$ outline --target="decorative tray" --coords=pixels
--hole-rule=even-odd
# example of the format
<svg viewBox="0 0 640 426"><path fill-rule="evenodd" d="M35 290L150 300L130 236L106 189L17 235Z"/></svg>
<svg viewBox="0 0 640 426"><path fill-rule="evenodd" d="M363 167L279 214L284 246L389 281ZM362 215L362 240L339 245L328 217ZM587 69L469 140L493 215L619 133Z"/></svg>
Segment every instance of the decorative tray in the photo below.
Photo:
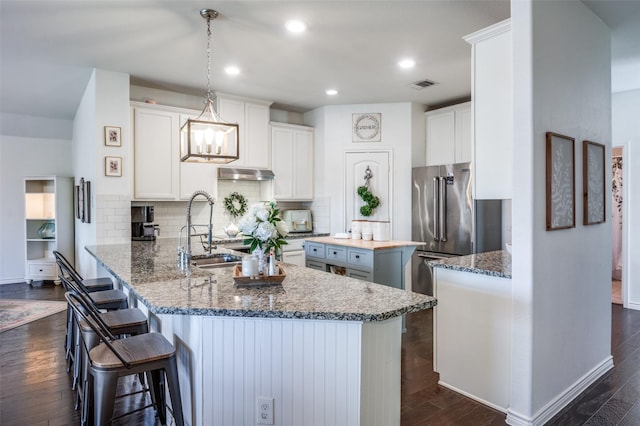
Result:
<svg viewBox="0 0 640 426"><path fill-rule="evenodd" d="M278 269L278 274L270 276L266 275L260 275L251 277L242 275L242 265L235 265L233 269L233 278L237 287L252 287L276 285L280 285L286 277L285 269L280 265L276 265Z"/></svg>

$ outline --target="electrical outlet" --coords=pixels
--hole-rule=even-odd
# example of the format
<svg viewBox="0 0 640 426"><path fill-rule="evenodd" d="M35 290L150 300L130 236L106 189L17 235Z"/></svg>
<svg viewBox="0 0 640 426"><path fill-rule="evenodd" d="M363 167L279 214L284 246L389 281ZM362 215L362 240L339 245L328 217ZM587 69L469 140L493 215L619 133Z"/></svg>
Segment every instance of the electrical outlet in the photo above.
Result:
<svg viewBox="0 0 640 426"><path fill-rule="evenodd" d="M270 425L274 425L274 413L273 409L274 399L272 398L259 397L257 400L257 424Z"/></svg>

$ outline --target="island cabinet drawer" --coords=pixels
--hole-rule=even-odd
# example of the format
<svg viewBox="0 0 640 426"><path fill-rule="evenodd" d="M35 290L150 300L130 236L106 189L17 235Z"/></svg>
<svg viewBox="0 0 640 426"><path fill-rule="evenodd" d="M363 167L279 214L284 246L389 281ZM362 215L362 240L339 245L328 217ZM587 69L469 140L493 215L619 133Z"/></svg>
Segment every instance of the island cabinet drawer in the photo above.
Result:
<svg viewBox="0 0 640 426"><path fill-rule="evenodd" d="M373 250L364 250L349 248L347 254L347 258L348 266L352 266L358 269L367 271L371 271L373 268Z"/></svg>
<svg viewBox="0 0 640 426"><path fill-rule="evenodd" d="M373 273L371 272L364 271L348 268L346 270L346 275L349 277L361 280L373 282Z"/></svg>
<svg viewBox="0 0 640 426"><path fill-rule="evenodd" d="M311 260L307 259L306 262L306 267L324 272L326 272L326 264L321 262Z"/></svg>
<svg viewBox="0 0 640 426"><path fill-rule="evenodd" d="M305 243L306 255L307 257L311 257L319 259L325 259L325 245L320 243L307 242Z"/></svg>
<svg viewBox="0 0 640 426"><path fill-rule="evenodd" d="M328 245L326 247L325 255L327 262L332 261L333 264L337 264L341 265L346 263L347 259L347 248L342 246Z"/></svg>

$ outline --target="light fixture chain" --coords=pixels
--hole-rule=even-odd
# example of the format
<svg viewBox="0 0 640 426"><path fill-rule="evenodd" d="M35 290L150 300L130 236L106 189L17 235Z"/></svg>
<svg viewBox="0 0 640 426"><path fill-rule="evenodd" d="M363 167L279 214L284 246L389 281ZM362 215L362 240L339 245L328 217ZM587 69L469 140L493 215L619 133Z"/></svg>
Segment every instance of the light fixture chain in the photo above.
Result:
<svg viewBox="0 0 640 426"><path fill-rule="evenodd" d="M207 17L207 87L206 98L207 102L212 101L214 97L210 84L211 66L211 38L212 34L211 29L211 17Z"/></svg>

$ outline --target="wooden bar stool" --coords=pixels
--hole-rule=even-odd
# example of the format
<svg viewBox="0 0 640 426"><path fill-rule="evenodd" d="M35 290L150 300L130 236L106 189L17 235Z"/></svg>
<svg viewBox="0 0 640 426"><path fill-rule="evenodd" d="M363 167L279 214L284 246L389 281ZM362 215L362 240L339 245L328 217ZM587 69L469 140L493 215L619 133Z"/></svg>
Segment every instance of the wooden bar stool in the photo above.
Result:
<svg viewBox="0 0 640 426"><path fill-rule="evenodd" d="M99 310L111 311L128 308L127 296L120 290L108 290L89 292L82 285L82 284L63 274L58 275L66 291L81 294L89 300ZM79 374L79 366L76 356L77 352L76 348L77 344L76 338L79 334L78 328L75 320L68 306L67 329L65 343L65 357L67 360L67 372L70 372L73 365L73 376L72 389L75 390L78 382Z"/></svg>
<svg viewBox="0 0 640 426"><path fill-rule="evenodd" d="M81 283L84 288L88 292L95 292L100 291L113 290L113 281L109 278L83 279L80 275L63 254L56 250L53 251L59 270L59 275L62 280L62 276L67 276L70 280ZM73 344L73 338L74 336L72 323L73 321L69 310L67 310L67 332L65 335L65 357L68 361L67 372L71 366L70 357Z"/></svg>
<svg viewBox="0 0 640 426"><path fill-rule="evenodd" d="M56 262L61 270L75 281L81 282L84 287L90 292L97 291L109 290L113 289L113 283L111 278L107 277L84 279L64 256L58 251L54 250L53 253L56 259Z"/></svg>
<svg viewBox="0 0 640 426"><path fill-rule="evenodd" d="M166 400L163 389L165 373L173 408L172 412L176 425L180 426L184 425L175 349L162 334L153 332L134 336L124 339L116 339L108 329L102 325L96 315L86 306L86 302L77 294L67 292L65 296L76 317L85 320L102 342L89 351L89 384L93 394L94 419L95 425L105 425L112 421L118 378L132 374L147 373L151 378L151 388L160 422L166 425L166 415L165 408Z"/></svg>
<svg viewBox="0 0 640 426"><path fill-rule="evenodd" d="M88 420L91 407L90 403L91 399L89 385L89 361L88 354L90 350L99 344L100 339L86 321L76 319L77 323L76 333L74 359L78 360L76 367L79 371L76 408L81 407L81 424L86 425ZM148 332L147 318L141 310L134 308L105 312L100 312L94 304L85 296L78 294L85 302L87 308L91 310L99 322L111 332L114 336L135 335L143 334ZM140 382L144 387L144 377L140 374ZM78 309L84 309L80 305Z"/></svg>

